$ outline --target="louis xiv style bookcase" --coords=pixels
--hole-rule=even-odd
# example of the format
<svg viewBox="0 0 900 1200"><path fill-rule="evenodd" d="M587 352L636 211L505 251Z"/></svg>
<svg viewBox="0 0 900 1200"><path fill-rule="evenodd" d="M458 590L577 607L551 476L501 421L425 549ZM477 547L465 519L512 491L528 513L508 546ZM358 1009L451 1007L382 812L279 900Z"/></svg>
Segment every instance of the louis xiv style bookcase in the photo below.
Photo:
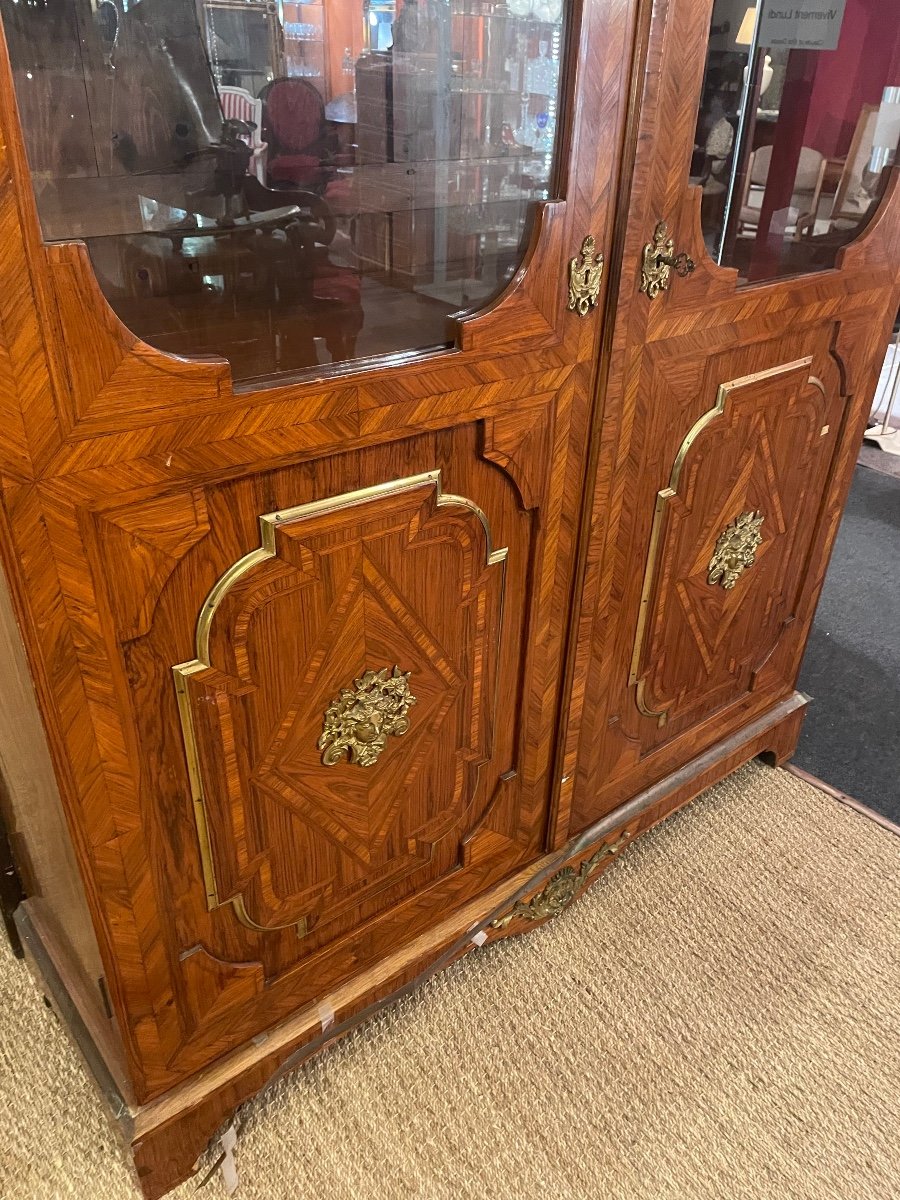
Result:
<svg viewBox="0 0 900 1200"><path fill-rule="evenodd" d="M887 0L850 0L833 47L809 48L740 14L725 0L402 0L364 9L359 0L229 6L218 0L4 0L0 98L0 542L7 586L0 595L6 701L0 730L5 822L26 895L14 917L25 948L87 1056L151 1200L188 1176L206 1144L244 1099L426 974L491 939L523 932L565 907L630 840L752 755L790 756L805 707L794 683L899 296L900 205L879 101L900 74L896 16ZM833 80L865 63L866 80L836 91Z"/></svg>

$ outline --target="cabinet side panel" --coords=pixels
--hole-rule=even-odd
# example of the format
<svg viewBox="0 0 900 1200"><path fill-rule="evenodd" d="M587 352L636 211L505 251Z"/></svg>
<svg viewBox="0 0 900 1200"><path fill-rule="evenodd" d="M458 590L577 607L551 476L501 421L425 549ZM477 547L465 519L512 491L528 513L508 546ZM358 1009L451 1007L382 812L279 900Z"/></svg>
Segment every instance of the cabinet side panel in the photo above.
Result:
<svg viewBox="0 0 900 1200"><path fill-rule="evenodd" d="M6 580L0 575L0 676L4 680L0 711L0 767L11 842L27 893L70 959L88 995L96 995L98 1011L102 1008L97 979L104 973L59 795L46 741Z"/></svg>

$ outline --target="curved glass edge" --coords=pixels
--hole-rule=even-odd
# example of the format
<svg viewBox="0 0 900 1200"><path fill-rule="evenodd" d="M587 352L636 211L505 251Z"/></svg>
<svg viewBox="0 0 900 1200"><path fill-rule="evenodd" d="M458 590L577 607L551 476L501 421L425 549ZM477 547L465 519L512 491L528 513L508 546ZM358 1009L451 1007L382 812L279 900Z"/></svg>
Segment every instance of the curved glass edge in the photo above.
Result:
<svg viewBox="0 0 900 1200"><path fill-rule="evenodd" d="M119 320L150 346L183 357L225 357L236 382L270 381L339 364L448 347L448 317L476 312L501 294L520 265L533 206L553 196L564 16L562 0L313 0L68 0L46 7L3 0L3 19L40 221L47 242L84 240L100 287Z"/></svg>
<svg viewBox="0 0 900 1200"><path fill-rule="evenodd" d="M774 5L758 0L714 0L689 181L702 189L701 220L705 245L717 264L738 270L739 286L834 268L839 252L866 229L881 203L900 140L900 10L892 0L792 0L791 5Z"/></svg>

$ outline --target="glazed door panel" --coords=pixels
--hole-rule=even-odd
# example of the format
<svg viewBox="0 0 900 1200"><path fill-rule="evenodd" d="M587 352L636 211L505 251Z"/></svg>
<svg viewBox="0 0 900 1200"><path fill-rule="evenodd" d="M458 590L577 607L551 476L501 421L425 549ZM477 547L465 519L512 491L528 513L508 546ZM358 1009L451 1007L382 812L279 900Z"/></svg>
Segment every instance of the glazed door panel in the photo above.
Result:
<svg viewBox="0 0 900 1200"><path fill-rule="evenodd" d="M811 52L784 52L782 105L772 146L760 154L761 116L756 127L745 116L770 81L768 48L758 44L749 59L722 23L724 1L672 0L646 6L641 65L646 65L613 342L599 440L595 502L589 535L557 838L575 832L669 774L791 692L898 301L896 258L900 234L900 199L890 171L866 175L868 208L858 208L855 223L829 218L818 177L815 200L805 192L796 162L810 158L800 143L826 137L810 116L817 72L832 72L834 60ZM776 164L783 159L797 174L794 196L779 194ZM728 121L728 80L745 91L737 121ZM712 128L705 162L695 150L706 120ZM705 44L713 27L706 70L695 47ZM853 73L856 59L843 55L843 70ZM701 101L710 96L715 100L708 118ZM733 208L721 199L731 182ZM759 169L772 159L768 179Z"/></svg>
<svg viewBox="0 0 900 1200"><path fill-rule="evenodd" d="M436 280L400 270L378 277L366 238L385 207L335 222L358 251L357 266L315 277L359 285L362 313L380 347L405 351L366 360L359 342L330 345L332 361L308 370L337 326L320 336L308 324L317 313L344 314L355 290L301 297L281 255L295 252L311 272L334 265L320 242L293 235L309 216L294 193L282 231L264 219L205 217L117 233L110 243L146 257L145 342L123 323L133 300L110 288L121 262L96 232L112 213L133 220L135 180L162 205L168 185L191 186L193 176L118 173L41 190L42 233L10 84L0 87L3 387L3 558L15 595L137 1100L151 1099L372 966L547 849L558 711L604 298L599 255L608 252L631 36L629 4L596 0L568 6L551 55L536 36L512 42L560 93L554 112L521 111L522 129L556 132L556 167L545 144L531 173L528 235L500 252L525 210L485 204L491 167L471 145L461 157L480 174L478 207L435 212L415 229L440 225L443 246L483 237L494 256L468 256L482 283L458 279L436 299ZM364 98L384 94L384 55L358 74L358 108L365 120L385 117ZM396 174L409 190L418 168L365 162L366 205ZM89 243L43 241L84 196L103 198L79 208ZM159 299L190 318L178 345L150 331ZM421 332L472 295L481 310L453 318L447 343ZM31 25L15 20L18 81L25 86ZM523 159L490 120L505 178ZM171 275L175 243L178 272L203 259L203 288ZM167 242L159 275L146 264L157 234ZM249 204L276 202L244 179L240 190ZM443 195L473 184L464 171L455 184L441 166ZM393 196L393 252L403 232ZM231 362L199 355L226 347ZM268 310L252 289L271 287ZM468 8L450 30L469 28Z"/></svg>

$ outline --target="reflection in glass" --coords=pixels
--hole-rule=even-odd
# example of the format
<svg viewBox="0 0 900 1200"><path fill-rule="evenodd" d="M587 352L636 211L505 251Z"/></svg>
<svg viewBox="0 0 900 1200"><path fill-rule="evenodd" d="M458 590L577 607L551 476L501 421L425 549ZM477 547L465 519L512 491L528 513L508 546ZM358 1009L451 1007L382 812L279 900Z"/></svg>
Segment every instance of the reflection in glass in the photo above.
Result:
<svg viewBox="0 0 900 1200"><path fill-rule="evenodd" d="M237 379L255 378L368 355L447 345L447 315L481 305L507 283L517 267L533 202L549 198L557 125L563 0L429 0L201 0L62 0L54 4L4 4L4 22L44 236L48 240L85 239L100 286L117 314L142 339L173 354L226 356Z"/></svg>
<svg viewBox="0 0 900 1200"><path fill-rule="evenodd" d="M806 0L783 6L744 0L715 0L691 169L691 183L701 188L703 236L711 255L723 265L737 268L743 283L832 267L838 251L861 232L879 204L900 137L900 11L895 0L847 0L844 7Z"/></svg>

